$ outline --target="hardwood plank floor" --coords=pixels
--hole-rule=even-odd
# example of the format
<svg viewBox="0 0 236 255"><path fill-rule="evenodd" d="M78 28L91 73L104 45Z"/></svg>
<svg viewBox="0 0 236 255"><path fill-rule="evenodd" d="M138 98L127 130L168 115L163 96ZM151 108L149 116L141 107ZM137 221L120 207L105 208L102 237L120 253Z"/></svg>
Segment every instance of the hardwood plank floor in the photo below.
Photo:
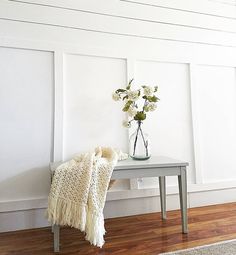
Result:
<svg viewBox="0 0 236 255"><path fill-rule="evenodd" d="M161 220L160 213L156 213L134 216L111 219L106 220L106 228L107 232L105 237L106 243L102 249L91 246L88 242L84 240L83 234L77 230L69 228L63 228L61 231L61 250L60 254L73 255L154 255L164 252L193 247L236 238L236 203L226 204L189 209L189 234L181 234L181 228L180 211L174 211L168 212L168 218L165 222ZM52 248L53 243L51 230L47 228L28 230L4 233L0 233L0 255L47 255L54 254Z"/></svg>

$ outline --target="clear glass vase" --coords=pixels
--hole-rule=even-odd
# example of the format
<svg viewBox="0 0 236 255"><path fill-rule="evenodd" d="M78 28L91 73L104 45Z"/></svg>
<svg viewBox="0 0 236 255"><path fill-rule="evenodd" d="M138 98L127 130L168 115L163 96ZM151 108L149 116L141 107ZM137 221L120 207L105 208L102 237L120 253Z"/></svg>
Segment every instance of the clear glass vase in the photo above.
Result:
<svg viewBox="0 0 236 255"><path fill-rule="evenodd" d="M142 122L141 121L137 121L137 127L134 133L130 136L129 143L129 154L131 158L138 160L144 160L149 159L151 155L150 152L150 145L149 141L148 136L145 132L143 132Z"/></svg>

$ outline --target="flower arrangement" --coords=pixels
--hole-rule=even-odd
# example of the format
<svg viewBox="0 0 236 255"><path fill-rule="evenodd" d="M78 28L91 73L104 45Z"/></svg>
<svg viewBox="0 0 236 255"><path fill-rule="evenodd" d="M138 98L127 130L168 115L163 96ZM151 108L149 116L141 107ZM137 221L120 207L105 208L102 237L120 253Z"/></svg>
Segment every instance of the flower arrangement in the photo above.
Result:
<svg viewBox="0 0 236 255"><path fill-rule="evenodd" d="M141 122L146 119L146 113L149 112L155 111L157 107L156 103L160 100L159 99L156 95L156 94L158 90L158 86L153 87L149 86L141 86L141 88L136 90L132 90L131 87L133 80L132 78L128 84L126 88L127 89L117 89L112 95L112 97L114 101L118 101L123 100L124 104L124 106L122 110L128 114L129 118L129 120L124 120L123 122L123 126L127 128L131 127L132 120L133 121L139 121ZM140 107L138 103L141 99L143 102Z"/></svg>
<svg viewBox="0 0 236 255"><path fill-rule="evenodd" d="M130 135L130 141L129 145L130 145L129 153L132 158L142 160L150 158L149 141L146 134L142 130L142 123L146 118L147 113L150 112L155 111L157 107L157 103L159 99L156 95L158 88L157 86L153 87L149 86L142 86L138 89L131 89L132 84L133 80L132 78L125 89L120 88L115 91L112 95L113 100L118 101L123 101L124 105L122 110L128 114L128 120L123 120L123 126L129 128L130 128L133 121L137 122L138 126L134 134Z"/></svg>

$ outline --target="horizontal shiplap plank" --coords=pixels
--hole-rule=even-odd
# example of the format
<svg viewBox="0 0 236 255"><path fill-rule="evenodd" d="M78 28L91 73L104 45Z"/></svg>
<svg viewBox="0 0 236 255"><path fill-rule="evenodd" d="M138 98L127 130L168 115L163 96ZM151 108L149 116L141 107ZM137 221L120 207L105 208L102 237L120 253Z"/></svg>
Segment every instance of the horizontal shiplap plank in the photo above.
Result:
<svg viewBox="0 0 236 255"><path fill-rule="evenodd" d="M234 0L207 0L210 1L215 2L223 4L231 5L236 6L236 1Z"/></svg>
<svg viewBox="0 0 236 255"><path fill-rule="evenodd" d="M231 33L236 33L236 16L230 19L226 17L220 16L210 15L199 12L189 12L184 10L178 9L172 9L165 6L155 6L156 8L147 4L138 4L132 5L137 2L127 2L125 3L121 1L117 3L117 1L102 1L102 5L100 0L99 2L93 0L83 1L76 1L72 0L66 1L60 0L54 1L56 0L10 0L17 5L22 5L43 6L49 8L53 8L60 9L65 11L74 12L85 12L92 13L96 15L101 15L113 17L117 17L121 19L134 20L151 23L157 23L176 26L186 26L186 27L203 29L215 31L223 31Z"/></svg>
<svg viewBox="0 0 236 255"><path fill-rule="evenodd" d="M176 1L168 0L119 0L127 3L140 4L144 6L147 5L149 6L166 8L175 10L179 10L187 12L203 14L214 16L223 17L227 18L234 19L236 18L236 7L232 5L223 4L222 2L203 0L180 0Z"/></svg>
<svg viewBox="0 0 236 255"><path fill-rule="evenodd" d="M58 50L68 53L86 55L103 56L117 58L133 58L141 60L157 61L162 62L187 63L195 62L194 63L209 65L227 66L236 67L236 47L222 47L211 45L193 44L168 40L154 40L136 37L132 38L125 36L115 36L111 34L103 33L92 33L83 30L79 30L74 34L74 30L66 29L62 29L58 27L42 26L37 26L36 30L34 24L23 24L20 22L11 22L3 20L0 20L0 46L6 47L51 51ZM142 45L142 50L140 50L140 45Z"/></svg>
<svg viewBox="0 0 236 255"><path fill-rule="evenodd" d="M156 39L171 40L185 42L189 42L224 46L236 46L236 34L223 32L204 30L204 29L181 26L176 27L170 24L153 23L149 23L138 20L132 20L122 19L118 17L99 15L87 12L77 12L65 11L64 9L50 8L44 6L26 5L16 5L15 2L2 2L0 5L0 19L15 22L20 22L33 24L43 26L52 26L66 29L81 30L100 33L106 33L114 35L136 37L143 38Z"/></svg>

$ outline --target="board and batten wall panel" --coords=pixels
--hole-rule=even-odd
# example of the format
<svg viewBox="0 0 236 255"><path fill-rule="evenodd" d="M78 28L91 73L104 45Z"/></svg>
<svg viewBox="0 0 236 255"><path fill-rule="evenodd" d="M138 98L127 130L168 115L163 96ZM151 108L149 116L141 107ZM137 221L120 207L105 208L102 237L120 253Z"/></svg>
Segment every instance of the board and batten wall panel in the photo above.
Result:
<svg viewBox="0 0 236 255"><path fill-rule="evenodd" d="M236 149L236 69L232 67L198 65L195 71L195 85L196 111L198 122L197 124L199 129L200 158L200 162L199 166L202 173L203 182L212 182L232 180L236 180L236 159L235 155Z"/></svg>
<svg viewBox="0 0 236 255"><path fill-rule="evenodd" d="M48 165L51 159L52 139L53 101L53 54L50 52L6 48L0 47L0 78L1 76L0 89L0 155L1 166L0 175L0 201L19 200L42 197L47 196L50 182L48 169Z"/></svg>
<svg viewBox="0 0 236 255"><path fill-rule="evenodd" d="M98 146L109 146L121 149L126 152L128 145L128 134L126 129L122 127L122 121L125 117L121 109L121 103L112 101L112 92L120 87L124 87L127 81L126 66L126 60L121 59L93 56L87 56L72 54L65 54L64 69L65 74L64 85L64 134L63 159L65 160L70 158L74 155L81 152L91 150ZM113 190L118 189L129 189L129 182L120 180L113 186Z"/></svg>
<svg viewBox="0 0 236 255"><path fill-rule="evenodd" d="M137 61L135 65L135 79L138 84L149 85L158 85L158 96L161 98L157 105L157 110L147 114L147 119L145 124L147 132L150 136L152 155L165 155L173 158L185 160L190 164L188 168L188 175L189 183L195 183L195 173L193 149L193 143L191 111L190 91L189 68L187 64L177 63L169 63L150 61ZM167 178L168 185L177 185L177 178ZM144 181L140 186L148 187L151 184Z"/></svg>

